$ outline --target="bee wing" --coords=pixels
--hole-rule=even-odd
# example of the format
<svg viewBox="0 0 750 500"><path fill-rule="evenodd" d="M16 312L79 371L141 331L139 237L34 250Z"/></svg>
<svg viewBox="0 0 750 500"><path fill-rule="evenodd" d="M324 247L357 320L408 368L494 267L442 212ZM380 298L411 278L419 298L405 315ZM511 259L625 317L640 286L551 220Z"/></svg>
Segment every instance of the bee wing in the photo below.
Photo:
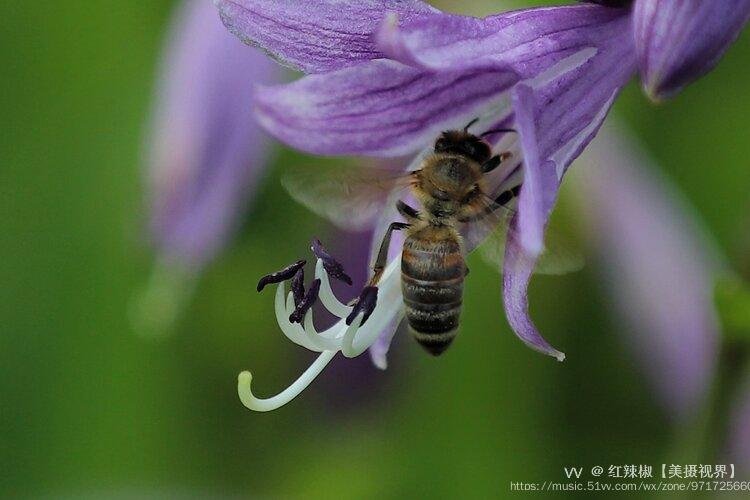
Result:
<svg viewBox="0 0 750 500"><path fill-rule="evenodd" d="M499 205L488 198L483 200L483 212L470 222L464 223L460 229L464 242L466 250L470 252L477 248L481 248L488 245L488 239L497 239L506 234L515 211L508 207ZM498 250L502 253L503 244Z"/></svg>
<svg viewBox="0 0 750 500"><path fill-rule="evenodd" d="M480 227L475 233L482 236L484 240L478 247L479 254L484 260L502 273L506 245L510 228L510 221L516 212L510 208L498 205L490 201L487 206L491 209L487 216L476 221L476 225ZM545 232L545 249L537 260L534 270L534 274L560 275L578 271L584 267L584 259L578 251L553 229L548 228Z"/></svg>
<svg viewBox="0 0 750 500"><path fill-rule="evenodd" d="M282 184L293 199L318 215L327 219L342 229L359 230L372 226L376 221L392 193L397 190L405 188L415 182L414 172L397 172L377 167L328 167L324 168L296 169L282 176Z"/></svg>

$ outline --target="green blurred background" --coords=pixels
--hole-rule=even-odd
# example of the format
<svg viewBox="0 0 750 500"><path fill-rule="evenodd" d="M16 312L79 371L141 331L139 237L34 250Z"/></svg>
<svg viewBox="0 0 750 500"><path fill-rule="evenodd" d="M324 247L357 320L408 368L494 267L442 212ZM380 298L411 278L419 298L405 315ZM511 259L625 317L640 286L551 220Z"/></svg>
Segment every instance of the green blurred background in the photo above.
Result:
<svg viewBox="0 0 750 500"><path fill-rule="evenodd" d="M129 301L148 279L152 257L144 244L141 150L157 61L172 2L155 0L123 2L1 2L0 105L3 122L0 146L0 490L4 496L221 496L330 498L335 497L493 497L509 495L509 481L563 480L562 466L660 462L680 432L662 412L621 341L596 264L573 276L535 279L531 297L533 315L541 330L570 356L560 365L522 346L500 316L499 277L475 260L465 300L464 337L441 359L431 359L407 338L396 339L390 370L376 371L365 357L327 369L309 390L282 410L269 414L253 414L242 407L236 395L236 373L252 367L261 395L280 389L309 364L310 355L283 339L272 318L271 297L254 293L257 277L304 254L310 235L323 233L325 225L288 200L278 184L278 169L299 156L281 151L234 244L205 273L173 336L156 342L134 335L127 314ZM750 99L750 32L744 33L716 71L665 105L652 106L633 83L614 106L701 214L723 250L734 260L748 213ZM489 13L496 8L484 3L462 12Z"/></svg>

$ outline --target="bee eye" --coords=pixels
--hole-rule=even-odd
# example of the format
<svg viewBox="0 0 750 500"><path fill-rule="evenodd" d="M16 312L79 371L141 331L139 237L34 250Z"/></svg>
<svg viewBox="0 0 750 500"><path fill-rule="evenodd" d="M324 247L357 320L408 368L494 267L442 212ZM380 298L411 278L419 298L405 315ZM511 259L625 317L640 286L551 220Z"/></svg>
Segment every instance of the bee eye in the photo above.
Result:
<svg viewBox="0 0 750 500"><path fill-rule="evenodd" d="M436 152L441 152L445 151L448 147L447 141L445 139L441 138L436 141L435 146L434 148Z"/></svg>

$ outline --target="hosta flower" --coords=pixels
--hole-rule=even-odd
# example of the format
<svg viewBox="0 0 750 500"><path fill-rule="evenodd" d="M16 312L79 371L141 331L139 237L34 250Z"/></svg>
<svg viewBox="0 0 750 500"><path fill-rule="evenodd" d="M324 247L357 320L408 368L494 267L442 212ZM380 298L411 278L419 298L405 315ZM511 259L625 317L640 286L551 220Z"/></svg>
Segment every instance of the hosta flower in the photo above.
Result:
<svg viewBox="0 0 750 500"><path fill-rule="evenodd" d="M714 68L730 45L734 42L750 17L750 0L587 0L595 3L618 7L633 5L633 29L639 69L643 87L647 94L656 101L671 97L688 84L707 73Z"/></svg>
<svg viewBox="0 0 750 500"><path fill-rule="evenodd" d="M472 127L478 132L513 126L519 133L491 135L496 150L513 154L494 188L496 195L523 176L518 208L506 246L503 270L503 291L506 317L519 338L536 350L562 360L565 356L542 338L528 315L527 287L536 261L543 249L544 229L566 169L595 135L620 90L636 72L639 60L633 29L635 16L649 16L648 10L590 4L521 10L480 19L443 13L418 0L310 1L214 0L228 29L247 43L261 47L279 61L310 74L291 84L258 88L255 105L261 124L282 141L313 154L392 156L425 152L442 130L460 128L477 118ZM394 271L381 279L377 304L361 335L344 321L338 329L319 336L331 340L317 361L290 390L287 397L310 381L336 352L345 350L349 334L352 345L344 354L359 353L379 338L369 325L373 318L394 320L401 310L397 300L383 300L390 289L400 290L385 279L399 280ZM261 405L249 392L249 374L241 375L243 401L251 407ZM375 237L376 246L397 213L389 206ZM393 328L384 330L376 343L381 360ZM289 399L281 398L262 405L265 410ZM351 315L338 306L330 302L340 318ZM645 52L653 55L663 45L656 43ZM657 30L646 33L644 39L662 32Z"/></svg>
<svg viewBox="0 0 750 500"><path fill-rule="evenodd" d="M230 234L239 214L246 205L265 166L267 155L267 142L253 114L247 111L252 105L252 83L270 83L279 79L280 70L260 52L249 50L228 34L216 17L210 3L199 0L188 0L182 6L170 36L158 89L150 157L150 164L152 232L166 259L188 266L201 266L215 255Z"/></svg>
<svg viewBox="0 0 750 500"><path fill-rule="evenodd" d="M719 333L718 321L713 299L714 282L721 270L718 252L712 248L708 237L691 217L691 211L666 181L654 172L658 169L623 126L609 121L582 156L577 174L581 219L587 223L587 233L595 244L606 283L621 321L624 341L631 350L666 412L677 420L692 417L706 400L717 364Z"/></svg>
<svg viewBox="0 0 750 500"><path fill-rule="evenodd" d="M733 43L750 17L750 0L635 0L633 8L633 28L641 78L645 90L653 98L659 100L672 96L688 84L713 69L729 46Z"/></svg>
<svg viewBox="0 0 750 500"><path fill-rule="evenodd" d="M210 2L199 0L187 0L180 7L171 29L162 64L149 143L148 174L151 236L158 251L158 263L153 282L140 305L147 308L139 312L139 319L150 322L149 327L161 331L172 320L190 280L221 250L230 237L237 221L247 206L265 166L268 153L267 141L252 112L252 83L279 81L280 70L259 51L249 50L225 30Z"/></svg>

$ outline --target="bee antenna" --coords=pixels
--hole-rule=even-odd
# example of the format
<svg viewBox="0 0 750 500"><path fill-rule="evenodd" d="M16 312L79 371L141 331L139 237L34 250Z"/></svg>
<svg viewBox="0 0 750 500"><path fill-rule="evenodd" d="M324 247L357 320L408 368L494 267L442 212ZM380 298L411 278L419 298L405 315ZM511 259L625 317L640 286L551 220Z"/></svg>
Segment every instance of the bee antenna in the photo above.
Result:
<svg viewBox="0 0 750 500"><path fill-rule="evenodd" d="M464 132L468 132L468 129L473 125L479 121L479 118L477 117L470 121L463 129Z"/></svg>
<svg viewBox="0 0 750 500"><path fill-rule="evenodd" d="M484 138L483 137L497 133L518 133L515 129L507 128L499 128L497 129L493 129L483 132L480 136L480 137Z"/></svg>

